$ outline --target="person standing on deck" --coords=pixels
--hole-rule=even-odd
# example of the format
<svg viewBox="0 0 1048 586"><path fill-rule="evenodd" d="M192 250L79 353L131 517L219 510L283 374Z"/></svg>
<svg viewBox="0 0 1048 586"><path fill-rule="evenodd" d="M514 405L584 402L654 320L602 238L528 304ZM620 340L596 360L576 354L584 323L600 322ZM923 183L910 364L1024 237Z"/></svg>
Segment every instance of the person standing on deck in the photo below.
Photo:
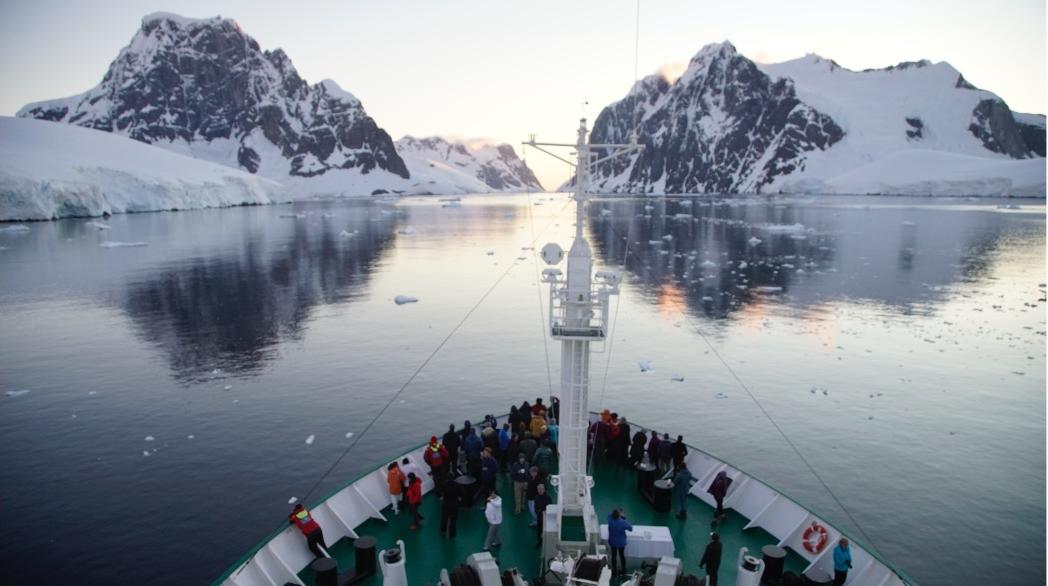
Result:
<svg viewBox="0 0 1048 586"><path fill-rule="evenodd" d="M455 481L456 475L453 473L448 475L444 483L440 527L440 534L442 537L446 534L452 538L456 537L457 521L461 499L461 492L460 485Z"/></svg>
<svg viewBox="0 0 1048 586"><path fill-rule="evenodd" d="M528 525L533 527L537 525L537 517L535 507L535 501L537 494L537 486L545 484L545 479L540 470L537 466L531 466L529 470L529 478L526 493L528 504L528 508L532 518L532 522Z"/></svg>
<svg viewBox="0 0 1048 586"><path fill-rule="evenodd" d="M454 424L449 424L449 430L442 436L442 442L445 448L448 452L448 461L449 473L457 473L459 469L459 453L462 439L458 432L456 432Z"/></svg>
<svg viewBox="0 0 1048 586"><path fill-rule="evenodd" d="M679 512L677 516L678 519L685 520L687 515L687 500L691 486L697 481L690 472L685 463L682 463L673 479L673 490L679 504Z"/></svg>
<svg viewBox="0 0 1048 586"><path fill-rule="evenodd" d="M631 434L631 427L628 422L626 417L621 417L619 424L619 437L617 447L617 459L620 464L628 464L630 459L629 452L632 439Z"/></svg>
<svg viewBox="0 0 1048 586"><path fill-rule="evenodd" d="M327 546L324 539L323 532L321 528L312 517L307 509L300 504L296 504L291 514L289 514L289 524L295 524L306 538L308 548L316 558L328 557L320 548L327 551Z"/></svg>
<svg viewBox="0 0 1048 586"><path fill-rule="evenodd" d="M674 468L680 468L683 464L688 453L687 445L683 441L683 436L678 435L676 442L672 446L672 455L674 466Z"/></svg>
<svg viewBox="0 0 1048 586"><path fill-rule="evenodd" d="M629 461L630 467L635 468L643 459L645 450L646 436L642 430L638 430L632 437L629 453Z"/></svg>
<svg viewBox="0 0 1048 586"><path fill-rule="evenodd" d="M559 426L557 422L557 418L551 416L549 423L547 427L547 431L549 438L553 445L553 446L557 446L559 442Z"/></svg>
<svg viewBox="0 0 1048 586"><path fill-rule="evenodd" d="M843 586L846 581L848 572L852 566L852 561L848 538L841 538L833 551L834 569L834 577L833 586Z"/></svg>
<svg viewBox="0 0 1048 586"><path fill-rule="evenodd" d="M406 492L409 509L412 515L412 524L410 529L417 530L420 526L420 522L424 517L419 513L419 509L422 498L422 481L414 472L408 473L408 487Z"/></svg>
<svg viewBox="0 0 1048 586"><path fill-rule="evenodd" d="M404 477L404 484L402 494L403 498L401 504L408 505L407 498L408 500L407 490L410 485L408 478L413 473L416 477L420 477L420 472L417 466L406 457L401 460L400 468Z"/></svg>
<svg viewBox="0 0 1048 586"><path fill-rule="evenodd" d="M481 461L481 477L484 494L489 494L495 491L497 486L498 463L489 448L485 448L482 454Z"/></svg>
<svg viewBox="0 0 1048 586"><path fill-rule="evenodd" d="M608 516L608 544L612 553L612 575L625 574L626 566L624 551L627 544L627 537L626 532L634 530L632 525L628 523L620 509L616 509ZM616 558L621 559L621 572L617 571Z"/></svg>
<svg viewBox="0 0 1048 586"><path fill-rule="evenodd" d="M523 509L528 484L530 467L525 458L524 454L519 454L517 462L511 467L511 477L513 484L514 504L515 502L514 514L519 515Z"/></svg>
<svg viewBox="0 0 1048 586"><path fill-rule="evenodd" d="M543 475L547 475L551 472L554 455L551 446L551 442L548 440L544 440L543 444L535 452L532 460L532 464L538 466Z"/></svg>
<svg viewBox="0 0 1048 586"><path fill-rule="evenodd" d="M500 469L504 469L512 462L507 459L509 447L512 436L509 423L504 423L498 435L498 458L500 466Z"/></svg>
<svg viewBox="0 0 1048 586"><path fill-rule="evenodd" d="M718 519L724 515L723 502L729 487L733 480L727 476L726 471L719 471L707 492L713 496L716 502L715 517Z"/></svg>
<svg viewBox="0 0 1048 586"><path fill-rule="evenodd" d="M447 474L448 458L448 453L446 449L438 440L436 436L431 436L429 444L424 452L424 460L429 465L434 483L435 491L438 498L442 495L444 481Z"/></svg>
<svg viewBox="0 0 1048 586"><path fill-rule="evenodd" d="M551 419L555 419L559 420L560 416L560 402L559 398L555 396L551 396L550 400L550 404L548 414Z"/></svg>
<svg viewBox="0 0 1048 586"><path fill-rule="evenodd" d="M469 435L466 436L463 443L463 448L466 456L467 468L468 474L478 479L480 475L482 442L475 429L471 427Z"/></svg>
<svg viewBox="0 0 1048 586"><path fill-rule="evenodd" d="M658 467L660 474L664 474L669 471L672 459L673 445L670 441L668 434L664 433L657 447Z"/></svg>
<svg viewBox="0 0 1048 586"><path fill-rule="evenodd" d="M545 419L547 415L547 407L543 403L542 398L537 398L535 404L531 406L531 410L533 417L541 417Z"/></svg>
<svg viewBox="0 0 1048 586"><path fill-rule="evenodd" d="M501 546L500 536L498 532L502 521L502 501L497 492L492 491L487 500L485 508L485 516L489 524L489 528L484 543L483 551L489 551L491 547L496 547Z"/></svg>
<svg viewBox="0 0 1048 586"><path fill-rule="evenodd" d="M405 477L396 461L389 464L387 474L388 492L390 496L391 503L394 514L399 514L399 501L401 500L404 487Z"/></svg>
<svg viewBox="0 0 1048 586"><path fill-rule="evenodd" d="M652 429L650 439L647 445L647 454L650 463L655 464L657 463L659 442L658 433Z"/></svg>
<svg viewBox="0 0 1048 586"><path fill-rule="evenodd" d="M538 445L535 439L534 440L529 432L525 432L522 439L519 444L520 453L524 455L529 462L531 462L536 452Z"/></svg>
<svg viewBox="0 0 1048 586"><path fill-rule="evenodd" d="M544 484L540 484L536 486L535 510L537 517L537 523L536 527L537 535L537 540L536 545L541 546L543 539L544 515L547 507L550 503L550 496L546 493Z"/></svg>
<svg viewBox="0 0 1048 586"><path fill-rule="evenodd" d="M719 540L719 535L715 532L710 534L711 540L706 547L703 555L699 564L699 568L705 568L708 575L707 586L717 586L717 577L722 555L722 545Z"/></svg>

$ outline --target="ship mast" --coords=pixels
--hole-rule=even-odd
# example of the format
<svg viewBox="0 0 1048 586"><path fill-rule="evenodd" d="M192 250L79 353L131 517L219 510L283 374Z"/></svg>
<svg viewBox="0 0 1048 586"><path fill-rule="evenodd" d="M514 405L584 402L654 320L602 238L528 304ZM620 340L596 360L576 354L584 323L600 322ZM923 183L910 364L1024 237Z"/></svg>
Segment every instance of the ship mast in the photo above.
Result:
<svg viewBox="0 0 1048 586"><path fill-rule="evenodd" d="M582 516L585 522L588 538L594 530L599 540L599 531L591 500L592 477L587 475L587 437L589 425L589 378L591 342L603 342L607 335L609 323L609 297L619 293L619 274L611 271L594 273L591 248L584 236L584 207L589 196L591 168L599 163L642 150L633 133L629 144L588 144L586 119L582 118L578 126L576 144L536 142L533 134L525 144L573 165L576 170L573 196L576 201L576 227L574 239L568 254L566 280L559 269L550 268L543 271L543 281L550 284L550 336L561 343L561 357L559 441L559 475L552 480L558 488L558 505L553 512L557 515L558 537L561 516ZM542 250L543 259L550 265L560 264L564 251L555 243L549 243ZM577 155L577 164L551 152L543 147L573 147Z"/></svg>

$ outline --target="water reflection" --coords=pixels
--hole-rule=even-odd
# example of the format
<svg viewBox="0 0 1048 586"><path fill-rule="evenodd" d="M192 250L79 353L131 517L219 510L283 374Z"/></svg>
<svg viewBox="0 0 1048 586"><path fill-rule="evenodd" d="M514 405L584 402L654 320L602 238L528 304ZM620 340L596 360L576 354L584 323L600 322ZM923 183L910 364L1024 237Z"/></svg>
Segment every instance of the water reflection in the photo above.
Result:
<svg viewBox="0 0 1048 586"><path fill-rule="evenodd" d="M684 302L694 312L721 319L745 306L777 299L806 310L830 299L853 298L895 306L905 312L925 312L942 295L943 285L980 278L1008 227L1005 217L989 207L949 213L912 206L829 205L810 200L756 199L725 199L695 197L667 199L609 199L593 201L587 215L598 255L606 264L625 265L641 286L642 292L656 304Z"/></svg>
<svg viewBox="0 0 1048 586"><path fill-rule="evenodd" d="M258 372L276 355L278 341L301 339L312 309L318 305L344 302L364 294L370 272L393 240L399 215L390 207L365 205L349 207L350 215L333 222L333 216L319 211L281 219L276 236L268 237L266 231L254 232L236 253L211 257L194 257L150 271L143 278L129 282L122 306L132 318L137 334L164 350L175 378L186 383L210 377L214 368L226 373L242 375Z"/></svg>

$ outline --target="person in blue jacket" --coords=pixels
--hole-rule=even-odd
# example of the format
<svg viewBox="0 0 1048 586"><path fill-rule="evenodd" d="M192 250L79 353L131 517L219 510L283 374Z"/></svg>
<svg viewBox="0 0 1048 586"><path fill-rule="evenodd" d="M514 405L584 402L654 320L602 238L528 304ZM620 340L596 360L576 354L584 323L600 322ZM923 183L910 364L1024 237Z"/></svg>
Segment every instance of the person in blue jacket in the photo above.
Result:
<svg viewBox="0 0 1048 586"><path fill-rule="evenodd" d="M847 578L848 571L852 566L852 561L848 538L841 538L838 544L833 550L834 570L834 586L843 586Z"/></svg>
<svg viewBox="0 0 1048 586"><path fill-rule="evenodd" d="M685 520L687 516L687 500L692 485L697 481L688 469L686 464L682 462L676 474L673 479L673 492L679 504L679 512L677 516L678 519Z"/></svg>
<svg viewBox="0 0 1048 586"><path fill-rule="evenodd" d="M608 518L608 544L612 553L612 575L625 574L626 566L624 551L627 543L627 531L633 531L632 525L627 522L626 518L620 509L614 509ZM617 572L616 557L621 561L621 572Z"/></svg>

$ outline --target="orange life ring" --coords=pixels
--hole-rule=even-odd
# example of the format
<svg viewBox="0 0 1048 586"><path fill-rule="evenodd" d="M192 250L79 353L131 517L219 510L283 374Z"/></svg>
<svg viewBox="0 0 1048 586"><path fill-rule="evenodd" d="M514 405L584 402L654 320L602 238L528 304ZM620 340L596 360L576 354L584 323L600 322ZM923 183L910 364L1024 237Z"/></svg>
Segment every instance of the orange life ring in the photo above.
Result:
<svg viewBox="0 0 1048 586"><path fill-rule="evenodd" d="M819 553L824 549L828 542L828 533L826 528L814 521L811 526L806 529L802 539L805 550L815 554Z"/></svg>

